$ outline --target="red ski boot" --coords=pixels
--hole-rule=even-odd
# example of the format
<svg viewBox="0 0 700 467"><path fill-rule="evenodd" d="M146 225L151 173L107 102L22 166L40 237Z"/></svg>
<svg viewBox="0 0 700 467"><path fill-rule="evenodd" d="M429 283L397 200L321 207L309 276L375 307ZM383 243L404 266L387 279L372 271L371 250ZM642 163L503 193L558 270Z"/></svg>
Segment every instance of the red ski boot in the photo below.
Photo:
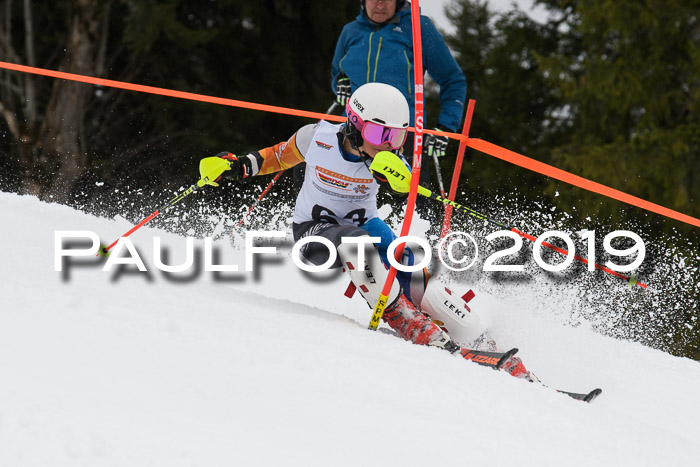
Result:
<svg viewBox="0 0 700 467"><path fill-rule="evenodd" d="M505 362L501 368L501 370L506 372L513 376L518 378L525 379L531 382L538 382L540 381L534 374L527 370L519 357L513 356Z"/></svg>
<svg viewBox="0 0 700 467"><path fill-rule="evenodd" d="M419 345L432 345L445 348L445 344L450 341L449 337L442 331L440 327L424 314L421 312L402 294L393 305L385 310L382 319L403 338Z"/></svg>
<svg viewBox="0 0 700 467"><path fill-rule="evenodd" d="M519 357L513 356L507 360L500 369L508 373L512 376L530 381L531 382L540 382L539 378L533 373L527 370ZM482 336L477 345L483 345L488 351L498 351L499 349L495 341L491 338L487 336Z"/></svg>

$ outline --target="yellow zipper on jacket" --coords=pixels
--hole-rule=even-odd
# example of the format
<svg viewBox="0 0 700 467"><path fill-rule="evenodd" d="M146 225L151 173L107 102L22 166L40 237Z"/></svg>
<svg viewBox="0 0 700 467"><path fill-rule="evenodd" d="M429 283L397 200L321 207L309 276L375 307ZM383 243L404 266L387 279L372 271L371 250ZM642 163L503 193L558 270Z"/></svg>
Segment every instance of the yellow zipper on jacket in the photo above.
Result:
<svg viewBox="0 0 700 467"><path fill-rule="evenodd" d="M408 96L412 96L411 81L411 70L412 68L411 63L407 55L406 49L405 51L404 49L404 54L407 64L407 80Z"/></svg>
<svg viewBox="0 0 700 467"><path fill-rule="evenodd" d="M377 49L374 65L374 74L373 72L371 81L370 80L371 62L372 44L372 40L375 33L374 31L370 33L367 60L367 71L366 82L373 82L376 81L376 76L378 68L378 63L382 45L383 37L380 37L379 43Z"/></svg>

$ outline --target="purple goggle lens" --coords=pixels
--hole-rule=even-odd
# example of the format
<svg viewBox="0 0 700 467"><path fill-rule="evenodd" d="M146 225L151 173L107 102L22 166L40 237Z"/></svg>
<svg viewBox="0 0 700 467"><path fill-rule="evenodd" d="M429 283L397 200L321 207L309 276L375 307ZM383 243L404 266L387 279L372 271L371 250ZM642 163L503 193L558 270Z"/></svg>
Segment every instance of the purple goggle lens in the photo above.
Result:
<svg viewBox="0 0 700 467"><path fill-rule="evenodd" d="M406 141L407 133L407 129L393 128L383 126L373 122L365 122L353 111L348 103L346 109L346 113L355 127L361 129L361 134L364 140L375 146L380 146L388 142L391 148L395 150L401 148Z"/></svg>
<svg viewBox="0 0 700 467"><path fill-rule="evenodd" d="M375 146L380 146L388 142L393 150L402 148L407 136L407 130L405 129L384 127L378 124L371 122L366 122L361 132L363 139Z"/></svg>

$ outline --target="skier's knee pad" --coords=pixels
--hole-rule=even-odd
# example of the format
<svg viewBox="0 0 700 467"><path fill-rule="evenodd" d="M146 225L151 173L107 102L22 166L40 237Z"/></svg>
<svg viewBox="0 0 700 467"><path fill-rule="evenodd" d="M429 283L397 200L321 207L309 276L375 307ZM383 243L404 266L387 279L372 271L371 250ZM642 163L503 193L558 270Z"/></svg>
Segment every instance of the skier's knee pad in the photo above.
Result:
<svg viewBox="0 0 700 467"><path fill-rule="evenodd" d="M446 330L453 340L463 345L468 345L477 339L486 329L486 324L483 318L476 312L470 309L462 298L454 294L446 287L433 278L428 283L421 302L421 310L430 316L435 322Z"/></svg>
<svg viewBox="0 0 700 467"><path fill-rule="evenodd" d="M352 281L372 309L377 302L384 286L388 274L375 247L370 247L365 249L365 258L362 265L358 263L358 244L343 243L337 247L338 254L342 262L343 267L349 272ZM392 285L387 301L387 309L401 296L401 287L395 279Z"/></svg>

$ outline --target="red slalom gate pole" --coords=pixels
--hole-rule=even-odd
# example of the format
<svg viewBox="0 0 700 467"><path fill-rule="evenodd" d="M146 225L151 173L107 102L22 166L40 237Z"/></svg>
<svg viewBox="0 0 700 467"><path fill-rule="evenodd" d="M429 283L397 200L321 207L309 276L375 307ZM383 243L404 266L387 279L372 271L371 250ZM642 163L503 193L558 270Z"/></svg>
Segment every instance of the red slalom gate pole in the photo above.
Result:
<svg viewBox="0 0 700 467"><path fill-rule="evenodd" d="M468 106L462 131L462 135L466 138L460 140L460 144L454 169L448 199L455 199L462 167L467 145L466 143L470 130L475 104L475 100L471 99L468 102ZM446 205L442 228L440 237L441 241L451 229L452 206Z"/></svg>
<svg viewBox="0 0 700 467"><path fill-rule="evenodd" d="M400 234L401 238L408 235L415 207L421 167L423 128L423 109L424 103L423 80L422 47L420 23L420 17L419 0L412 0L411 5L411 10L413 34L415 97L415 133L411 183L405 215ZM395 267L391 266L378 301L375 305L372 317L369 324L369 329L376 330L380 322L386 306L389 293L397 272ZM395 251L395 258L397 261L401 258L406 244L400 244Z"/></svg>

